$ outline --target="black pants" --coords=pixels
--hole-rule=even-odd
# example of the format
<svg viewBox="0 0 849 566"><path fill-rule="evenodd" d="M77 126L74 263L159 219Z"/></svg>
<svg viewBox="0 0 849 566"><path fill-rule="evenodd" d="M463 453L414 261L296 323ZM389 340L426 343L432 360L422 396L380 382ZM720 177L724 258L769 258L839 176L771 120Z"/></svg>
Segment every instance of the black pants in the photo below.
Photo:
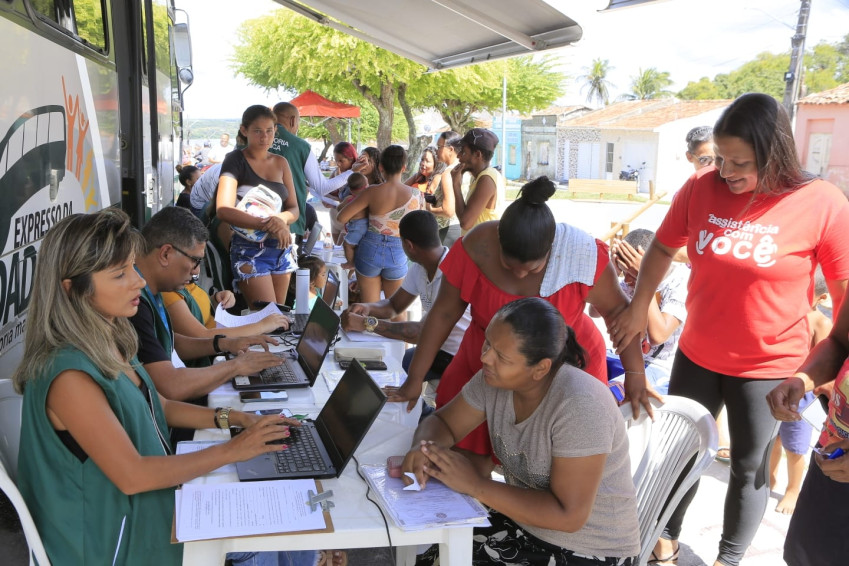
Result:
<svg viewBox="0 0 849 566"><path fill-rule="evenodd" d="M731 471L724 509L723 530L717 560L727 566L737 566L751 543L763 517L770 495L768 469L770 452L779 424L772 416L765 397L781 380L748 379L720 374L705 369L695 364L679 350L676 354L671 375L669 394L690 398L700 403L716 418L724 404L727 408L729 432L732 446ZM675 540L679 538L684 516L698 488L698 483L690 489L672 515L663 533L662 538Z"/></svg>
<svg viewBox="0 0 849 566"><path fill-rule="evenodd" d="M784 548L784 559L789 566L842 566L849 562L849 537L846 530L849 525L849 484L835 481L824 475L814 460L812 455L804 482L789 527Z"/></svg>

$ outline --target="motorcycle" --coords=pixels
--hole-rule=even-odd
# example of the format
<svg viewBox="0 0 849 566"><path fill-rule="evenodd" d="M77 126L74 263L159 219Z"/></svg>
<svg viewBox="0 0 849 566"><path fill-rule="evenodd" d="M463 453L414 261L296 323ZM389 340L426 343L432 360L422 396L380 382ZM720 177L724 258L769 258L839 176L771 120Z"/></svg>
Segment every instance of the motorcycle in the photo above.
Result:
<svg viewBox="0 0 849 566"><path fill-rule="evenodd" d="M641 170L646 166L644 161L641 168L633 168L629 165L626 166L626 169L620 171L619 180L630 181L634 181L639 183L640 174Z"/></svg>

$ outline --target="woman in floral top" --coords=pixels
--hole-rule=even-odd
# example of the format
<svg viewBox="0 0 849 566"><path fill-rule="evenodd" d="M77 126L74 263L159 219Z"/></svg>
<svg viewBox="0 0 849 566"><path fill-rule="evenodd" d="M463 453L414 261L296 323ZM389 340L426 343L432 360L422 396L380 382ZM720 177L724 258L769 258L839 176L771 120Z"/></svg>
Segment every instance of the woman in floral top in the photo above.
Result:
<svg viewBox="0 0 849 566"><path fill-rule="evenodd" d="M375 302L379 300L381 289L386 297L392 295L400 286L407 273L407 259L402 247L398 223L407 212L424 208L424 201L421 193L416 189L406 185L401 180L407 157L406 151L401 146L391 145L380 156L380 170L386 180L383 184L369 186L338 212L337 219L344 223L362 209L369 209L369 229L356 248L354 261L360 288L362 302Z"/></svg>

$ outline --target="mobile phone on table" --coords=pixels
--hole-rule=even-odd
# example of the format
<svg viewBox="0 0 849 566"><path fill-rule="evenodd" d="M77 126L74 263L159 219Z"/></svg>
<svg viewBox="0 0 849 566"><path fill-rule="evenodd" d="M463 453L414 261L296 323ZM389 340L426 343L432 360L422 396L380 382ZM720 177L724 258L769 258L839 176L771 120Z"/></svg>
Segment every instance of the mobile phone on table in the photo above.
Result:
<svg viewBox="0 0 849 566"><path fill-rule="evenodd" d="M242 403L265 402L284 401L288 399L288 395L286 391L267 392L261 391L245 391L240 393L240 400Z"/></svg>
<svg viewBox="0 0 849 566"><path fill-rule="evenodd" d="M387 366L384 362L376 360L358 360L360 364L364 369L369 370L377 371L378 370L387 370ZM351 360L341 360L337 363L339 363L341 369L346 369L350 366Z"/></svg>

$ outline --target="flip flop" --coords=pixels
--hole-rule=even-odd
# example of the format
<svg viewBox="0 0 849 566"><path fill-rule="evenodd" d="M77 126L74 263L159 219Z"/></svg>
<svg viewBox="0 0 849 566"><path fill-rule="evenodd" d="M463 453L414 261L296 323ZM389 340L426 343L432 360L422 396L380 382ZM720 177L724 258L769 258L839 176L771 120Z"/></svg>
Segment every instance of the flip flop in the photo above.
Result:
<svg viewBox="0 0 849 566"><path fill-rule="evenodd" d="M717 453L715 459L726 464L730 463L730 448L726 446L722 446L718 448Z"/></svg>

